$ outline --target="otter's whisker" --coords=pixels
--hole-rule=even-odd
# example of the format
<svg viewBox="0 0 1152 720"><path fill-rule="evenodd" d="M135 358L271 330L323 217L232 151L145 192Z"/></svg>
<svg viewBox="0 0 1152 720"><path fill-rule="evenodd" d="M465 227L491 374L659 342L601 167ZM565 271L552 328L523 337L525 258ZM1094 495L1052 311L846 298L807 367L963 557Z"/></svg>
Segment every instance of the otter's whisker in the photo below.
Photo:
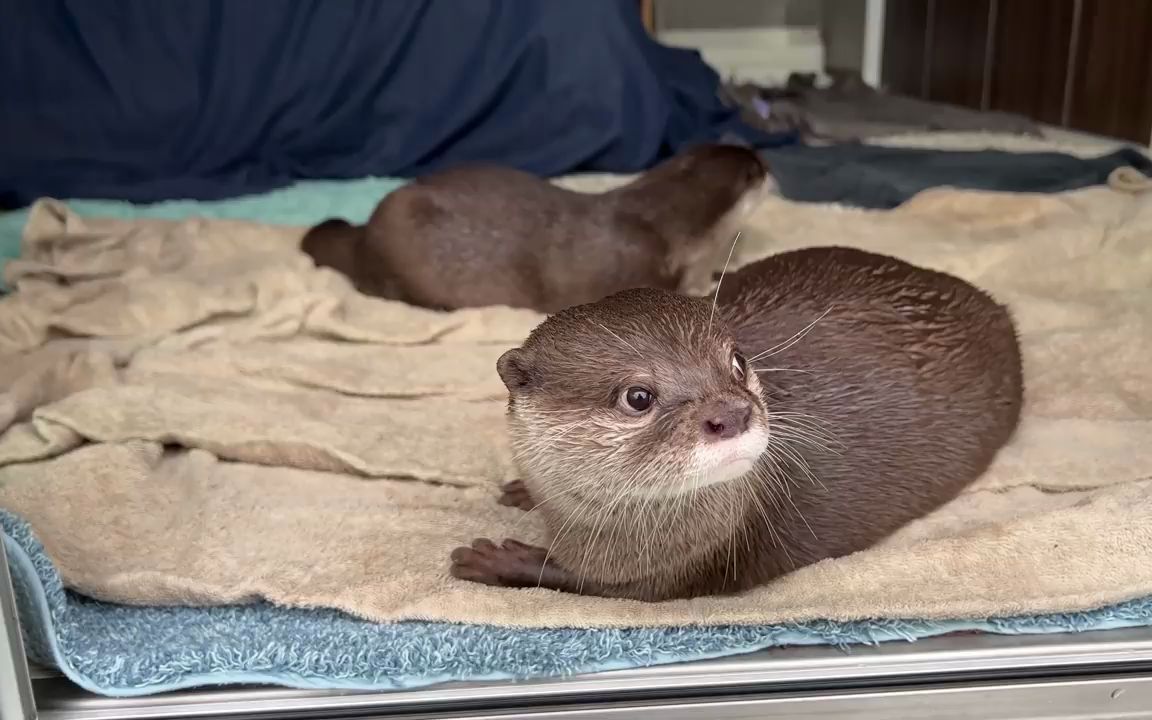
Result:
<svg viewBox="0 0 1152 720"><path fill-rule="evenodd" d="M602 408L594 407L574 407L576 408L549 410L540 410L534 408L530 410L521 410L525 416L534 415L561 415L584 414L595 412Z"/></svg>
<svg viewBox="0 0 1152 720"><path fill-rule="evenodd" d="M786 422L776 422L773 426L773 437L769 443L778 446L789 443L803 449L835 455L841 455L848 449L847 445L831 433L822 429L800 424L793 425Z"/></svg>
<svg viewBox="0 0 1152 720"><path fill-rule="evenodd" d="M512 527L517 528L527 517L547 503L552 502L567 495L577 492L589 486L589 483L585 482L539 499L535 497L532 498L535 504L531 509L522 512Z"/></svg>
<svg viewBox="0 0 1152 720"><path fill-rule="evenodd" d="M567 426L560 432L546 436L551 442L555 442L563 438L573 430L577 428L585 426L589 421L588 420L578 421Z"/></svg>
<svg viewBox="0 0 1152 720"><path fill-rule="evenodd" d="M777 411L767 411L769 422L788 427L799 427L817 433L825 433L827 437L832 438L831 434L834 424L816 416L807 414Z"/></svg>
<svg viewBox="0 0 1152 720"><path fill-rule="evenodd" d="M632 350L635 354L643 360L644 356L631 344L622 338L617 334L602 324L598 322L596 324L628 348Z"/></svg>
<svg viewBox="0 0 1152 720"><path fill-rule="evenodd" d="M840 444L831 430L813 424L803 419L780 417L769 414L769 421L774 433L791 434L820 440L828 444Z"/></svg>
<svg viewBox="0 0 1152 720"><path fill-rule="evenodd" d="M815 422L827 425L834 425L834 422L820 415L809 413L797 412L793 410L773 410L774 414L784 417L806 418Z"/></svg>
<svg viewBox="0 0 1152 720"><path fill-rule="evenodd" d="M652 535L650 534L646 541L637 550L637 563L647 563L647 568L645 575L652 570L651 555L650 551L651 547ZM616 557L616 537L618 532L622 535L627 528L626 524L617 522L609 545L609 557ZM638 513L640 517L646 517L652 504L656 502L656 496L649 493L644 496Z"/></svg>
<svg viewBox="0 0 1152 720"><path fill-rule="evenodd" d="M768 420L774 431L789 430L797 430L806 432L815 436L830 440L834 438L831 430L804 418L791 417L784 415L777 415L771 412L767 412Z"/></svg>
<svg viewBox="0 0 1152 720"><path fill-rule="evenodd" d="M826 492L827 488L811 470L805 459L785 444L778 443L774 445L770 443L764 455L778 468L777 453L784 456L795 467L808 478L811 483L820 487ZM808 528L814 539L818 541L818 537L792 498L790 488L781 495L792 508L800 519ZM792 478L793 473L782 473L785 478Z"/></svg>
<svg viewBox="0 0 1152 720"><path fill-rule="evenodd" d="M806 370L790 368L762 368L758 369L753 369L753 372L757 373L778 372L790 372L815 375L815 373Z"/></svg>
<svg viewBox="0 0 1152 720"><path fill-rule="evenodd" d="M771 539L776 546L781 549L790 564L794 568L796 564L789 551L788 546L779 535L772 520L771 514L761 501L761 498L755 487L750 487L749 496L758 516L762 519ZM776 478L770 478L768 484L776 484L770 481Z"/></svg>
<svg viewBox="0 0 1152 720"><path fill-rule="evenodd" d="M653 544L652 541L658 527L664 523L667 512L667 504L665 504L664 511L656 522L653 522L647 537L644 541L641 548L641 561L645 565L644 576L650 575L653 568L651 549ZM649 511L649 507L657 502L656 495L650 494L644 498L644 502L639 511L641 517L646 516Z"/></svg>
<svg viewBox="0 0 1152 720"><path fill-rule="evenodd" d="M791 459L793 463L804 475L812 484L818 486L826 492L827 488L823 483L812 471L810 466L805 459L791 448L782 444L777 444L775 450L783 454L786 458Z"/></svg>
<svg viewBox="0 0 1152 720"><path fill-rule="evenodd" d="M594 505L596 501L594 497L590 497L578 505L570 515L560 529L554 535L545 554L538 579L538 588L542 584L543 576L549 560L557 543L561 540L564 535L573 522L582 517L583 512L587 506Z"/></svg>
<svg viewBox="0 0 1152 720"><path fill-rule="evenodd" d="M730 262L737 244L742 234L742 231L738 231L735 236L720 277L713 293L713 300L706 332L710 333L711 326L713 321L718 301L719 292Z"/></svg>
<svg viewBox="0 0 1152 720"><path fill-rule="evenodd" d="M734 579L736 574L734 546L735 534L736 533L729 531L726 546L727 553L724 565L723 587L727 588L728 584L729 572L731 571ZM728 527L737 527L736 518L729 518Z"/></svg>
<svg viewBox="0 0 1152 720"><path fill-rule="evenodd" d="M790 411L780 411L774 410L770 412L772 417L783 418L793 418L810 421L813 423L831 426L835 424L834 423L820 416L809 413L802 413Z"/></svg>
<svg viewBox="0 0 1152 720"><path fill-rule="evenodd" d="M827 316L834 306L831 306L818 317L802 329L786 340L752 357L747 359L748 363L754 362L759 359L777 354L786 350L794 345L810 332L823 318Z"/></svg>
<svg viewBox="0 0 1152 720"><path fill-rule="evenodd" d="M841 455L846 448L844 444L834 438L800 428L792 428L778 425L775 429L776 440L787 441L797 446L808 450L835 455Z"/></svg>
<svg viewBox="0 0 1152 720"><path fill-rule="evenodd" d="M589 554L597 544L604 526L611 516L616 507L628 497L628 491L639 482L640 469L639 467L625 483L625 492L621 492L606 505L602 507L596 518L593 528L593 536L588 542L580 564L580 581L579 588L581 592L586 578L586 570Z"/></svg>

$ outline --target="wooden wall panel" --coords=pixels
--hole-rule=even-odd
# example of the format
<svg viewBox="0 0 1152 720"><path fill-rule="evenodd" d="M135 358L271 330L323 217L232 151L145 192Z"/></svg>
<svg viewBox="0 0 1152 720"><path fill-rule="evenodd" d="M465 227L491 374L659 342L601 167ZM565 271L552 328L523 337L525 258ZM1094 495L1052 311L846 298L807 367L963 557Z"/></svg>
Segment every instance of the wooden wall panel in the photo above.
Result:
<svg viewBox="0 0 1152 720"><path fill-rule="evenodd" d="M887 0L883 76L885 88L892 92L980 109L993 109L1023 114L1041 122L1148 144L1152 135L1152 0Z"/></svg>
<svg viewBox="0 0 1152 720"><path fill-rule="evenodd" d="M928 72L927 99L974 108L981 108L985 74L985 60L988 49L989 11L992 0L935 0L929 6L930 13L928 36Z"/></svg>
<svg viewBox="0 0 1152 720"><path fill-rule="evenodd" d="M924 67L926 34L928 15L928 0L887 0L885 11L885 27L882 62L882 84L889 92L914 97L922 97L926 94Z"/></svg>
<svg viewBox="0 0 1152 720"><path fill-rule="evenodd" d="M656 28L655 25L655 0L637 0L643 24L649 33L655 35Z"/></svg>
<svg viewBox="0 0 1152 720"><path fill-rule="evenodd" d="M1075 9L1075 0L997 0L993 25L993 55L989 89L990 109L1018 113L1049 124L1061 125Z"/></svg>
<svg viewBox="0 0 1152 720"><path fill-rule="evenodd" d="M1081 0L1082 5L1072 89L1070 123L1072 128L1147 144L1152 133L1152 0Z"/></svg>

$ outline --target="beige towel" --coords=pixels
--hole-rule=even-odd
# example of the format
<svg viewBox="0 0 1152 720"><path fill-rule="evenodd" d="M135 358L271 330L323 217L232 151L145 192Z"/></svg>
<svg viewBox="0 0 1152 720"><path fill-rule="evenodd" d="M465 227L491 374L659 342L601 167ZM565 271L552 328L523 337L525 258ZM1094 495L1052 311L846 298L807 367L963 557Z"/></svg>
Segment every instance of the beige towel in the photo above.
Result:
<svg viewBox="0 0 1152 720"><path fill-rule="evenodd" d="M283 605L332 607L382 621L416 618L523 626L625 626L897 617L955 618L1086 609L1152 592L1152 196L1099 188L1054 196L930 190L895 211L877 212L769 200L752 219L737 248L740 261L785 249L821 244L854 245L959 274L986 287L1013 307L1021 327L1028 389L1022 430L984 479L955 502L869 551L812 566L745 596L650 604L472 585L447 576L447 553L476 536L544 539L537 517L496 505L497 484L513 475L502 431L503 390L494 372L495 358L540 320L533 314L501 308L437 314L356 295L342 277L314 268L295 248L300 230L226 221L134 222L82 220L54 201L33 209L22 259L9 269L19 292L0 303L0 487L0 505L29 519L69 586L94 597L127 603L212 604L264 598Z"/></svg>

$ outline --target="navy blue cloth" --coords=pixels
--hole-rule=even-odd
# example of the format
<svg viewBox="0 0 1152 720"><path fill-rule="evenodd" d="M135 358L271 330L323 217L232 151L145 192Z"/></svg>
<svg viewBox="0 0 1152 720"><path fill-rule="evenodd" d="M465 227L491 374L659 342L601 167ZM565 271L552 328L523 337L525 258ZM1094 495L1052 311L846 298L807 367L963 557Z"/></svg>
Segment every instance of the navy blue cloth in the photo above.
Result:
<svg viewBox="0 0 1152 720"><path fill-rule="evenodd" d="M682 147L734 133L761 147L793 141L792 135L765 135L746 126L717 97L719 78L695 52L660 46L643 31L635 0L162 0L0 0L0 203L19 207L40 196L104 198L144 202L173 198L216 199L272 189L298 179L414 175L463 162L496 162L548 176L576 171L632 172L642 169Z"/></svg>
<svg viewBox="0 0 1152 720"><path fill-rule="evenodd" d="M1117 167L1130 166L1152 176L1152 161L1143 153L1127 148L1093 158L1082 158L1054 152L1015 153L1000 151L954 151L845 144L819 147L794 146L763 151L784 196L797 201L839 203L875 209L892 209L923 190L944 185L976 190L1053 193L1103 184Z"/></svg>

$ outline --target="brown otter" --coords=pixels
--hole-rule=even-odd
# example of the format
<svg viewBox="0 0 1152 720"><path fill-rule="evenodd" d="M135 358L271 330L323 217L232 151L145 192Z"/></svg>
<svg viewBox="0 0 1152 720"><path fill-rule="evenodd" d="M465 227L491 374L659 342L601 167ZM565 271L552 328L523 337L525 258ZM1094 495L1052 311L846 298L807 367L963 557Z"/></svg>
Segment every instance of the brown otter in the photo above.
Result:
<svg viewBox="0 0 1152 720"><path fill-rule="evenodd" d="M348 276L362 293L439 309L503 305L553 312L633 287L652 287L706 293L717 256L728 249L729 218L743 209L741 200L766 185L767 166L752 149L731 145L701 145L664 162L623 187L597 194L569 191L525 172L503 167L461 167L425 176L391 193L380 202L366 226L353 226L341 220L329 220L308 231L301 248L319 265L331 267Z"/></svg>
<svg viewBox="0 0 1152 720"><path fill-rule="evenodd" d="M980 290L953 276L916 267L896 259L847 248L814 248L784 253L749 265L724 279L715 302L652 289L634 289L552 316L535 329L523 346L500 357L498 370L509 391L510 438L524 482L508 485L500 502L538 509L553 532L549 549L480 540L452 552L451 573L459 578L503 586L529 586L650 601L743 591L813 562L862 550L950 500L984 471L1017 426L1022 400L1022 371L1017 339L1009 312Z"/></svg>

